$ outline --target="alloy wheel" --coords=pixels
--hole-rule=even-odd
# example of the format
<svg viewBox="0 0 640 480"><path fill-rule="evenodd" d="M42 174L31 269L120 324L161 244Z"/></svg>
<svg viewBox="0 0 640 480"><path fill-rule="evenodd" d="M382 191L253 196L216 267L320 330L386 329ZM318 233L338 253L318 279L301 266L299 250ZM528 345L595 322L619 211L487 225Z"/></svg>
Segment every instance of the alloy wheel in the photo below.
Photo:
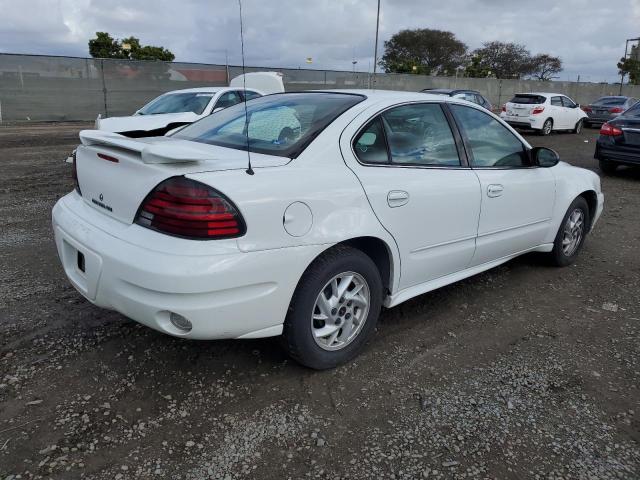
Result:
<svg viewBox="0 0 640 480"><path fill-rule="evenodd" d="M325 350L333 351L342 349L352 342L361 331L367 319L371 300L370 289L364 277L355 272L344 272L333 277L323 288L319 293L316 299L311 318L311 325L313 337L317 345Z"/></svg>
<svg viewBox="0 0 640 480"><path fill-rule="evenodd" d="M584 213L580 208L575 208L568 217L563 230L562 249L565 256L570 257L575 253L581 242L584 232Z"/></svg>

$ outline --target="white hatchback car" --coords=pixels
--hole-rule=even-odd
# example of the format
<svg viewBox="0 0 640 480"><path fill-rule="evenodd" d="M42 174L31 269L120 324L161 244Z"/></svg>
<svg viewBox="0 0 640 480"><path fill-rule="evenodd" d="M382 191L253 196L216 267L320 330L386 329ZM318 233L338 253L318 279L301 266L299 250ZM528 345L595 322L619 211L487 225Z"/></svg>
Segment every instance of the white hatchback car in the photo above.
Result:
<svg viewBox="0 0 640 480"><path fill-rule="evenodd" d="M513 99L502 107L501 118L513 127L537 130L542 135L548 135L553 131L563 130L581 133L587 114L580 108L578 104L565 95L552 93L523 93L515 95Z"/></svg>
<svg viewBox="0 0 640 480"><path fill-rule="evenodd" d="M329 91L279 94L258 98L245 105L234 106L189 126L170 137L135 139L98 131L83 131L74 164L75 190L59 200L53 210L53 226L59 255L70 282L90 301L167 334L194 339L251 338L282 335L288 352L302 364L319 369L333 367L357 355L374 331L381 307L392 307L418 295L487 270L526 252L546 252L557 265L570 265L602 211L604 199L596 173L560 162L553 150L532 147L499 118L476 105L450 97L391 91Z"/></svg>

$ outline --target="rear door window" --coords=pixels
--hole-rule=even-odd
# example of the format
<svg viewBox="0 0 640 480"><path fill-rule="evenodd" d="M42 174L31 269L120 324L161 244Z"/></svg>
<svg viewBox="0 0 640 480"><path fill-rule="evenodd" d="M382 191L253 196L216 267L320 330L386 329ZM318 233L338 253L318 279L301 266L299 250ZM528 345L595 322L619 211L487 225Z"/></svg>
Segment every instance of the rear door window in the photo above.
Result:
<svg viewBox="0 0 640 480"><path fill-rule="evenodd" d="M556 106L561 107L563 106L562 98L558 96L551 98L551 102L550 102L552 106Z"/></svg>
<svg viewBox="0 0 640 480"><path fill-rule="evenodd" d="M529 166L524 146L519 139L502 124L486 113L477 109L460 105L451 104L450 107L471 151L471 166L479 168L516 168Z"/></svg>
<svg viewBox="0 0 640 480"><path fill-rule="evenodd" d="M247 101L252 99L257 98L261 96L259 93L247 90L242 93Z"/></svg>
<svg viewBox="0 0 640 480"><path fill-rule="evenodd" d="M562 102L564 107L573 108L577 105L572 101L572 100L567 97L564 97L564 96L560 98L562 98Z"/></svg>
<svg viewBox="0 0 640 480"><path fill-rule="evenodd" d="M242 100L239 92L235 91L228 91L220 96L215 105L214 109L221 108L227 108L236 104L240 103Z"/></svg>

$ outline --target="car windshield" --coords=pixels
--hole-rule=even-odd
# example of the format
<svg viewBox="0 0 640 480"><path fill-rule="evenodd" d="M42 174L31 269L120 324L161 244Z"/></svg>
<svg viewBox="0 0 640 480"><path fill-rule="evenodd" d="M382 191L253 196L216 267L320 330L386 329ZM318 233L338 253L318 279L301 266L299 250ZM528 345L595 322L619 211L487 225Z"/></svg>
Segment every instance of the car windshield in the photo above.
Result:
<svg viewBox="0 0 640 480"><path fill-rule="evenodd" d="M592 105L601 106L619 106L623 105L626 101L626 97L602 97L594 102Z"/></svg>
<svg viewBox="0 0 640 480"><path fill-rule="evenodd" d="M190 92L188 93L172 93L163 95L153 100L138 111L138 115L147 115L173 113L192 112L201 115L215 93L213 92Z"/></svg>
<svg viewBox="0 0 640 480"><path fill-rule="evenodd" d="M298 156L315 137L334 120L351 107L364 100L364 96L352 94L315 92L305 92L268 95L255 99L246 104L246 117L244 103L235 105L186 127L173 136L177 138L258 153L294 158Z"/></svg>
<svg viewBox="0 0 640 480"><path fill-rule="evenodd" d="M522 104L541 104L545 103L546 99L544 96L539 95L535 95L517 94L509 103Z"/></svg>

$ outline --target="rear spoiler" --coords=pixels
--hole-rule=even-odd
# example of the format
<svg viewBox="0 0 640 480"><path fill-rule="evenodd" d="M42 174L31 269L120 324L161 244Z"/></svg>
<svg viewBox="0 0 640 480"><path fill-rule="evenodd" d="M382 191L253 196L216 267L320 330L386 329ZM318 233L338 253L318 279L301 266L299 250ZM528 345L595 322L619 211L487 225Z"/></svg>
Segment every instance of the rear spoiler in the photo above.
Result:
<svg viewBox="0 0 640 480"><path fill-rule="evenodd" d="M103 146L124 149L139 155L143 163L150 164L165 164L210 161L215 159L205 154L200 150L193 148L190 142L168 137L155 137L139 139L130 138L116 133L94 130L82 130L80 134L81 144L87 146Z"/></svg>

